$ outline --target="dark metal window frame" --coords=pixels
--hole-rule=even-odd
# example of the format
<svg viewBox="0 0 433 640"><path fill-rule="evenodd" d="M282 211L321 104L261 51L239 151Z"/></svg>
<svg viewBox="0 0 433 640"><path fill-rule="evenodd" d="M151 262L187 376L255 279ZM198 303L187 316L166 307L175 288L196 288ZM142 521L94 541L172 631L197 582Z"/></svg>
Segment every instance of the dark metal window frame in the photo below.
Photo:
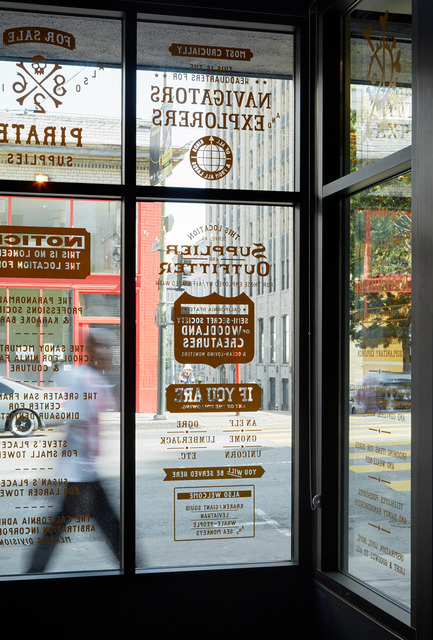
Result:
<svg viewBox="0 0 433 640"><path fill-rule="evenodd" d="M295 213L295 310L295 357L296 365L294 436L297 445L293 451L293 561L285 566L267 566L246 568L222 567L214 581L216 585L228 571L236 570L236 581L249 582L248 573L258 570L262 584L291 574L295 594L299 589L300 567L309 565L310 552L309 535L310 527L308 501L308 466L303 461L308 460L308 440L300 437L300 421L308 417L309 397L309 319L308 291L309 263L308 252L299 251L299 247L308 244L309 225L307 211L308 204L307 145L301 143L307 136L309 124L306 110L301 118L301 104L308 103L308 87L305 81L308 75L308 22L304 11L282 18L276 14L197 8L169 5L170 16L161 15L161 4L108 1L103 11L96 2L93 9L91 0L84 10L80 2L68 2L66 6L53 6L44 0L34 5L3 1L0 8L16 10L110 17L123 21L123 138L122 168L124 179L121 185L78 183L50 183L43 193L30 183L23 181L0 183L0 193L51 197L119 199L122 203L122 242L135 247L136 233L135 218L137 201L234 203L267 206L293 206ZM240 190L172 188L139 186L135 183L136 167L136 60L137 19L145 14L155 20L192 22L198 24L296 34L296 133L296 186L293 192L255 192ZM106 594L114 584L125 593L139 581L151 580L153 584L162 584L164 574L137 570L135 563L136 498L135 477L135 360L136 355L135 332L135 265L134 252L122 251L122 450L121 473L121 517L123 528L123 565L120 572L89 573L65 580L69 588L93 580ZM42 578L7 577L8 585L15 584L13 591L31 592L31 583ZM194 579L195 571L186 569L171 574L171 580L186 583ZM63 575L48 574L41 579L55 580L69 578Z"/></svg>
<svg viewBox="0 0 433 640"><path fill-rule="evenodd" d="M432 615L433 393L433 321L432 214L433 119L430 114L433 92L433 5L430 0L413 0L414 121L412 147L345 178L340 178L342 127L341 65L340 18L355 2L351 0L292 0L288 9L271 0L268 5L252 0L245 11L227 0L212 8L199 0L182 0L154 2L107 0L101 14L124 19L123 126L125 183L121 185L51 184L53 196L121 199L123 203L123 235L135 244L135 205L137 199L181 201L194 200L296 206L295 325L296 366L293 498L295 549L293 566L243 569L206 570L205 600L222 603L229 579L233 592L253 594L258 586L267 599L253 604L269 615L266 625L290 603L295 603L286 622L294 627L317 610L313 603L313 582L337 597L340 606L347 606L411 639L415 628L418 640L430 640L433 632ZM342 389L344 380L344 290L341 285L344 273L344 241L342 201L349 195L411 168L413 196L413 396L412 415L417 428L413 431L412 610L410 618L401 609L339 572L340 491L341 485L340 430L344 422ZM234 27L296 29L298 34L296 64L302 81L295 98L300 117L297 127L300 181L294 193L252 193L239 191L200 190L199 195L187 189L137 188L135 182L136 21L138 12L166 19L231 22ZM48 575L48 579L12 577L3 583L8 599L5 614L28 615L31 629L40 614L48 613L47 624L80 614L81 594L91 592L95 630L101 631L102 620L109 618L105 626L128 621L127 616L139 613L145 626L156 612L167 616L167 601L175 594L175 626L191 625L191 603L197 596L197 579L202 572L137 573L135 567L135 263L123 253L122 278L123 345L124 367L123 419L122 516L125 529L123 571L119 574L74 576ZM64 7L42 0L37 4L10 2L1 2L1 8L97 15L99 6L71 0ZM12 195L42 195L25 182L0 183L0 192ZM237 629L257 631L253 615L248 621L241 617ZM336 311L331 318L324 313L330 293L336 301ZM86 631L91 631L91 622L84 620ZM54 617L53 600L59 608ZM230 621L239 615L236 607Z"/></svg>
<svg viewBox="0 0 433 640"><path fill-rule="evenodd" d="M431 145L433 126L431 115L433 52L431 37L433 26L433 8L427 0L412 0L413 22L413 128L412 145L357 171L344 175L342 163L344 156L344 127L348 120L343 114L348 102L342 92L347 71L344 56L343 30L345 13L356 6L356 2L341 0L331 1L323 0L317 16L318 67L317 72L318 97L317 144L319 160L317 166L318 202L315 231L317 236L315 297L318 329L315 336L315 368L317 372L315 424L317 463L315 491L321 496L322 509L317 511L317 582L353 610L360 610L384 627L391 629L407 638L430 638L432 634L432 516L432 404L433 314L432 297L433 277L431 240L433 233L431 210L433 198L431 171L433 156ZM412 238L413 256L412 321L412 567L411 583L412 603L410 613L340 571L341 534L342 528L341 516L344 497L344 481L342 440L345 426L347 375L347 330L345 321L347 305L345 248L348 244L344 200L352 195L407 171L412 171ZM331 296L337 308L331 319L326 313ZM340 101L328 99L330 95L340 95Z"/></svg>

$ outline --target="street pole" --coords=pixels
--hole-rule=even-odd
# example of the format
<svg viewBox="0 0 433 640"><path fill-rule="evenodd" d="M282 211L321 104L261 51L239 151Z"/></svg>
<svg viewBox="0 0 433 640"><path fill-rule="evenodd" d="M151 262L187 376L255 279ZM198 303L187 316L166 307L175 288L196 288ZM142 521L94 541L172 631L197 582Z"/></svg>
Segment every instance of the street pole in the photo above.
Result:
<svg viewBox="0 0 433 640"><path fill-rule="evenodd" d="M165 280L161 278L159 284L158 324L158 372L157 395L157 412L153 419L158 420L166 420L165 412L166 406L165 396L166 380L166 329L167 325L166 308L166 287ZM166 222L165 213L165 203L161 202L161 209L160 259L160 263L165 262L165 226Z"/></svg>
<svg viewBox="0 0 433 640"><path fill-rule="evenodd" d="M166 400L165 396L166 386L166 344L167 322L166 283L164 278L160 278L159 289L158 322L158 380L157 403L157 413L153 418L157 420L165 420ZM161 221L160 254L160 263L165 262L165 240L167 220L166 215L166 207L165 202L161 202ZM165 164L166 160L165 154L167 148L163 137L163 166L160 166L162 180L160 185L165 186L166 182L167 173ZM164 87L166 87L166 75L164 75ZM171 132L168 140L171 147ZM170 132L167 130L167 137Z"/></svg>

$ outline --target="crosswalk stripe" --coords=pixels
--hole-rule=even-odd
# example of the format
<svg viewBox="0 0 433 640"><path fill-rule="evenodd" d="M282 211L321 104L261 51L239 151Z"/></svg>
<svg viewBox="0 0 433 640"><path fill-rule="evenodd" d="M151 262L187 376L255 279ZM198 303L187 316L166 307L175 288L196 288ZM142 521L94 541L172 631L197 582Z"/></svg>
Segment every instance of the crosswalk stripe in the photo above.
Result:
<svg viewBox="0 0 433 640"><path fill-rule="evenodd" d="M387 486L396 491L410 491L411 489L411 480L404 480L400 481L390 481L390 482Z"/></svg>

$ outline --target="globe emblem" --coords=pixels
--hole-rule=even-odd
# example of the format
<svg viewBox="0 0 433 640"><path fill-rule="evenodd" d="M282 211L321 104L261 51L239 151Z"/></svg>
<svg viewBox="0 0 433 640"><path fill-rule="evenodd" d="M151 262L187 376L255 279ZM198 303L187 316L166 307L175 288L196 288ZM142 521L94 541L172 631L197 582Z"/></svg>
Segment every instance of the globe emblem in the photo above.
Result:
<svg viewBox="0 0 433 640"><path fill-rule="evenodd" d="M209 145L203 145L200 149L197 155L197 161L200 166L205 169L212 172L219 171L225 166L226 162L226 155L224 151L219 147L210 143Z"/></svg>
<svg viewBox="0 0 433 640"><path fill-rule="evenodd" d="M192 147L190 153L190 160L193 170L200 176L208 180L217 180L223 178L230 170L232 166L233 160L232 152L228 144L221 138L214 136L204 136L195 142Z"/></svg>

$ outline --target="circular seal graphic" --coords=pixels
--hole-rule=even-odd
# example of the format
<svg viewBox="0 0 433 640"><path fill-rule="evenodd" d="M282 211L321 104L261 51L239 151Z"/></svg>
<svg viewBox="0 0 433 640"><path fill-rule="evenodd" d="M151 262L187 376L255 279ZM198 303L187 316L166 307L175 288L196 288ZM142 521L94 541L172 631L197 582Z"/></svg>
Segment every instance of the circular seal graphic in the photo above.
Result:
<svg viewBox="0 0 433 640"><path fill-rule="evenodd" d="M190 162L193 169L199 176L207 180L218 180L224 177L231 169L233 162L233 157L231 149L227 143L221 138L214 136L204 136L195 142L192 147L190 153Z"/></svg>

